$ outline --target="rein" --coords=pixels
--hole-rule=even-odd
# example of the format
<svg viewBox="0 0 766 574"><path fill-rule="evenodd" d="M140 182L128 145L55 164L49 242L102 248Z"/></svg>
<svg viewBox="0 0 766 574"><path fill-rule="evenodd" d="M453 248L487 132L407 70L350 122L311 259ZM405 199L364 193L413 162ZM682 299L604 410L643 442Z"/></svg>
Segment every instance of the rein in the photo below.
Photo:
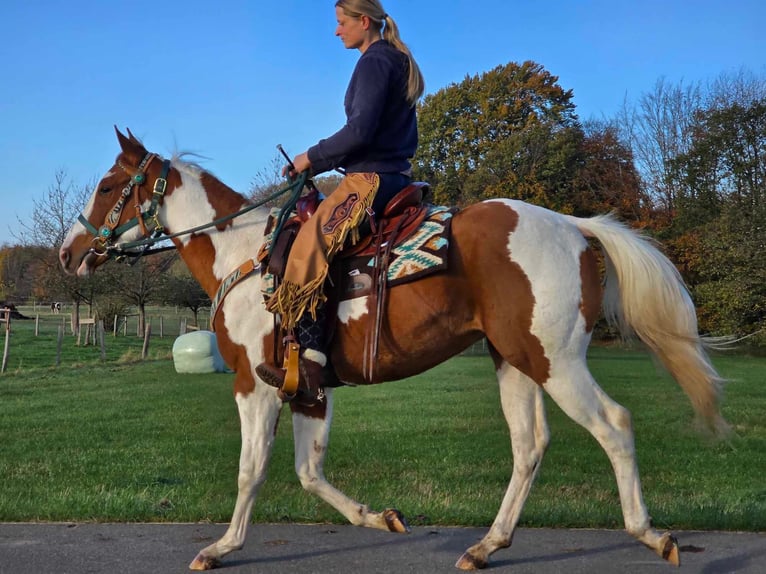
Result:
<svg viewBox="0 0 766 574"><path fill-rule="evenodd" d="M146 182L145 169L157 155L149 152L140 163L137 171L133 173L122 164L117 165L132 177L126 186L112 209L106 216L104 224L98 229L81 213L77 219L94 237L91 253L118 259L129 257L138 258L144 255L153 254L173 249L173 246L150 249L156 243L191 234L223 224L249 212L289 192L290 196L278 215L276 231L281 229L300 196L305 185L311 185L307 172L300 173L285 187L273 193L261 200L238 211L198 226L171 234L165 233L164 226L159 222L158 214L166 190L170 161L164 159L161 175L154 182L151 204L146 211L141 211L141 206L136 202L136 216L121 225L117 226L125 204L132 193L134 187L139 188ZM145 238L134 241L117 244L113 243L120 235L136 226L140 226ZM147 226L147 222L151 225L151 231Z"/></svg>

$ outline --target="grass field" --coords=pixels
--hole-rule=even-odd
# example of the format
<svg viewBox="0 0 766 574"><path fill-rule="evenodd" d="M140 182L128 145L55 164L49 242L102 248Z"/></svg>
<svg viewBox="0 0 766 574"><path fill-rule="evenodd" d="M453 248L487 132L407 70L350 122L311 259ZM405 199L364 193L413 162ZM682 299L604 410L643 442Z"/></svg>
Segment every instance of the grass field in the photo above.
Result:
<svg viewBox="0 0 766 574"><path fill-rule="evenodd" d="M228 521L234 504L239 447L239 423L232 395L232 375L178 375L168 357L173 337L152 341L151 361L139 361L141 342L137 336L112 338L107 363L101 363L97 348L75 348L72 338L66 339L63 366L53 369L37 338L14 324L9 371L0 378L0 521ZM368 388L347 388L336 391L336 413L325 470L329 480L349 495L377 509L396 506L415 524L488 525L495 515L510 477L511 457L508 433L501 411L491 361L481 357L458 357L417 378ZM632 411L646 502L658 528L766 530L766 396L763 382L766 359L740 356L715 358L721 373L730 379L724 411L737 433L730 442L714 445L694 430L689 402L668 376L659 373L644 352L595 348L589 361L596 377L611 396ZM614 476L607 459L594 440L547 400L552 443L521 519L525 526L622 527ZM254 508L254 521L341 522L343 518L322 501L303 492L293 471L291 421L285 410L267 481Z"/></svg>

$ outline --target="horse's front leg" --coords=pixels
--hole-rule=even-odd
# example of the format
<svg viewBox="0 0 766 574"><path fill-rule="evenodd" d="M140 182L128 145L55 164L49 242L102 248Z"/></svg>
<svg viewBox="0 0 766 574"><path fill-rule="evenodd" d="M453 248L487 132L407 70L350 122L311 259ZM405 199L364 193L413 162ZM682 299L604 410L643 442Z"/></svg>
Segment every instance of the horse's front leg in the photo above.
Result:
<svg viewBox="0 0 766 574"><path fill-rule="evenodd" d="M406 521L398 510L388 509L382 512L371 511L369 507L353 500L329 484L324 475L323 465L328 445L329 432L333 411L333 389L326 389L326 400L324 405L307 408L292 404L295 451L295 464L296 472L304 489L318 496L333 507L354 525L374 528L402 533L409 531Z"/></svg>
<svg viewBox="0 0 766 574"><path fill-rule="evenodd" d="M227 554L243 547L251 512L258 490L265 480L267 467L273 448L276 427L282 403L278 397L275 389L262 384L256 384L254 391L245 395L237 393L236 400L240 417L242 441L238 479L238 494L234 511L229 528L221 539L201 551L189 566L191 570L208 570L220 565L220 559Z"/></svg>

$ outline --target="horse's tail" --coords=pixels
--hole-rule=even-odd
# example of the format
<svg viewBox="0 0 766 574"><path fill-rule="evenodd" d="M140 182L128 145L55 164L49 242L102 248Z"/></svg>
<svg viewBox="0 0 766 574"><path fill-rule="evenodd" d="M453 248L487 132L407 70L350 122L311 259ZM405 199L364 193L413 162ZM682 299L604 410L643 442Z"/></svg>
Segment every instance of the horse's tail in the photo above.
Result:
<svg viewBox="0 0 766 574"><path fill-rule="evenodd" d="M698 335L696 313L692 300L678 271L672 263L654 244L650 239L629 228L611 216L600 216L584 219L567 216L586 237L594 237L600 242L605 253L606 277L603 306L605 315L610 324L616 325L624 336L634 333L655 353L689 398L697 415L717 434L725 434L729 427L720 414L720 403L723 381L704 350L705 340Z"/></svg>

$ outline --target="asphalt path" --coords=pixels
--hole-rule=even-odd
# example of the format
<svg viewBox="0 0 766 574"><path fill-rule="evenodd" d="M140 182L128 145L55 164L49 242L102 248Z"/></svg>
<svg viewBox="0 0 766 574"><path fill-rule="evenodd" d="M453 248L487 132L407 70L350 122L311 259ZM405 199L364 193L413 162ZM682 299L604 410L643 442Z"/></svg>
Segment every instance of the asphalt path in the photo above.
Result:
<svg viewBox="0 0 766 574"><path fill-rule="evenodd" d="M251 526L244 549L226 556L219 571L223 574L258 573L323 574L368 573L427 574L459 572L453 564L466 548L479 540L486 532L486 528L414 527L411 534L396 534L351 526L278 524ZM0 574L184 573L199 550L219 538L227 528L224 524L13 524L1 523L0 528ZM495 553L487 573L539 574L648 573L711 574L736 573L759 574L766 572L766 533L676 532L681 550L682 570L676 570L622 531L550 529L518 529L512 547Z"/></svg>

